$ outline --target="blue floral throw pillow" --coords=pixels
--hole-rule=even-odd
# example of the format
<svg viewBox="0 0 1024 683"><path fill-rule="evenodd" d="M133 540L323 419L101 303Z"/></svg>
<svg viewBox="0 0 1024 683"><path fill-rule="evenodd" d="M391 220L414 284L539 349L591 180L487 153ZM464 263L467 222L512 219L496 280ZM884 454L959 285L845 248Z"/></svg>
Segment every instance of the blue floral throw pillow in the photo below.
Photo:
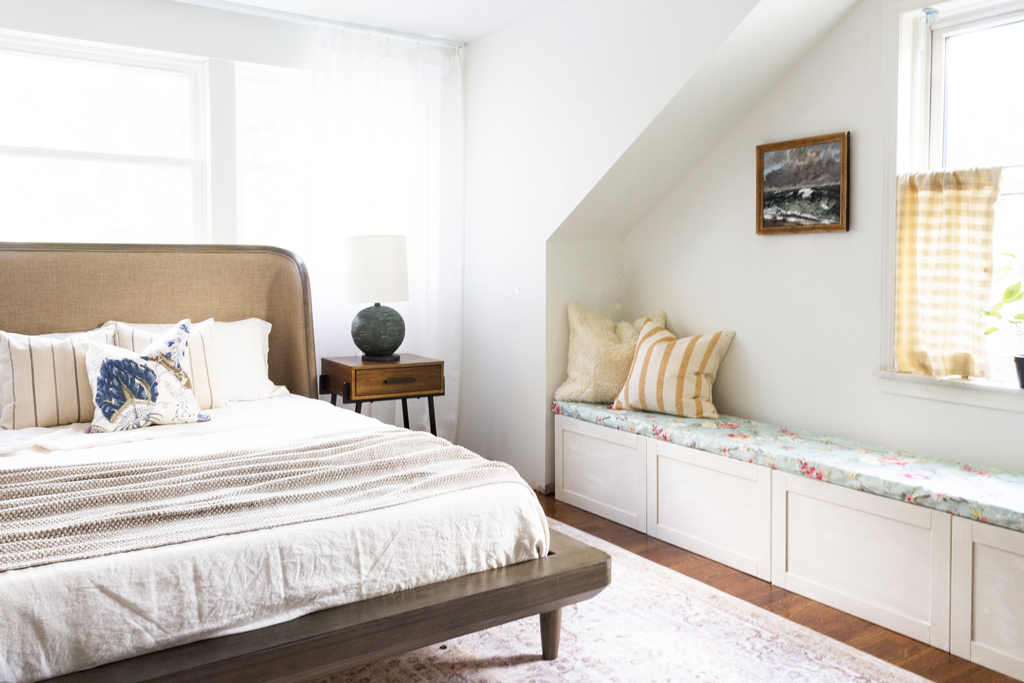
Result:
<svg viewBox="0 0 1024 683"><path fill-rule="evenodd" d="M96 410L89 432L107 432L141 428L153 425L190 423L208 421L209 416L200 412L199 405L191 389L190 379L181 366L188 343L191 321L183 320L144 349L141 355L116 346L99 342L90 342L86 354L86 367Z"/></svg>

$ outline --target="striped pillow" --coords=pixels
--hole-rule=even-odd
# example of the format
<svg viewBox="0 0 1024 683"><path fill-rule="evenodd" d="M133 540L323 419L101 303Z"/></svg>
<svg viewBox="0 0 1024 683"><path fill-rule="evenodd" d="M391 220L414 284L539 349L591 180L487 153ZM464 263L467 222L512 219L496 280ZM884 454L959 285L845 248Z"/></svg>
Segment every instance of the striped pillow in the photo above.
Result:
<svg viewBox="0 0 1024 683"><path fill-rule="evenodd" d="M664 328L647 319L643 324L628 378L613 407L617 410L631 409L671 414L684 417L717 418L718 414L712 402L712 387L720 362L727 352L735 333L730 331L678 339Z"/></svg>
<svg viewBox="0 0 1024 683"><path fill-rule="evenodd" d="M32 427L52 427L91 421L95 412L87 374L85 344L87 339L111 343L114 335L113 328L106 326L97 330L69 335L30 336L12 333L0 332L0 383L2 402L0 413L0 429L18 429Z"/></svg>
<svg viewBox="0 0 1024 683"><path fill-rule="evenodd" d="M190 380L189 386L199 404L201 410L227 407L228 403L222 390L214 354L214 320L211 318L192 325L183 365L184 369ZM148 346L174 325L141 326L120 322L112 322L114 333L114 345L141 354Z"/></svg>

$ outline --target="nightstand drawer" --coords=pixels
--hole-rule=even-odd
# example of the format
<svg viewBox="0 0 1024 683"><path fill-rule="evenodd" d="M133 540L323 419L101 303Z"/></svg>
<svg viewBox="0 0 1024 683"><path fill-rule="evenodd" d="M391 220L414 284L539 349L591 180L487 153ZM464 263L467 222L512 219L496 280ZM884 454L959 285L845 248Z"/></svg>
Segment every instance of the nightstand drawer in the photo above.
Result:
<svg viewBox="0 0 1024 683"><path fill-rule="evenodd" d="M440 364L418 366L377 368L362 367L353 372L353 383L350 396L350 400L359 400L363 397L382 398L388 396L415 395L423 395L435 392L440 393L444 392L443 370Z"/></svg>

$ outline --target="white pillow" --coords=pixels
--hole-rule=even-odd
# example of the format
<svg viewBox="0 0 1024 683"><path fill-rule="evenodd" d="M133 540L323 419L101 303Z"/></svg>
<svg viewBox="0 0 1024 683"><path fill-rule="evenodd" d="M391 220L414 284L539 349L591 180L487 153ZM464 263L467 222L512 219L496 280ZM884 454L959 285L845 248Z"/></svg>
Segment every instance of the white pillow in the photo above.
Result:
<svg viewBox="0 0 1024 683"><path fill-rule="evenodd" d="M269 335L273 325L256 317L240 321L215 323L214 347L222 390L228 401L246 401L288 395L287 388L275 385L269 379Z"/></svg>
<svg viewBox="0 0 1024 683"><path fill-rule="evenodd" d="M166 334L155 339L141 354L113 345L91 340L86 342L86 364L89 384L96 409L89 432L106 432L142 428L152 425L190 423L206 421L210 417L200 413L200 407L193 394L183 383L187 377L182 365L189 336L190 321L184 320Z"/></svg>

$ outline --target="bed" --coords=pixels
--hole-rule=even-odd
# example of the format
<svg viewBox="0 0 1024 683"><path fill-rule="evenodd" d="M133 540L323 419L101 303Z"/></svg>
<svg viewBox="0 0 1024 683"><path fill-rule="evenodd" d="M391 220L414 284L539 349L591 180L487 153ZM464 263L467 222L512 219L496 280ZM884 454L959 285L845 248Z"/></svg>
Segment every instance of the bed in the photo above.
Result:
<svg viewBox="0 0 1024 683"><path fill-rule="evenodd" d="M300 681L524 617L540 614L541 650L547 660L557 656L561 607L593 597L610 582L610 559L605 554L548 530L537 501L525 485L505 481L356 513L0 572L0 594L15 597L0 606L0 679L86 681ZM292 395L212 410L210 423L150 428L113 434L85 435L83 426L19 430L0 439L0 472L64 464L108 466L144 453L156 459L188 453L198 458L221 442L260 444L301 439L316 433L379 430L372 420L318 401L308 278L300 261L288 252L265 247L0 244L0 330L27 334L90 329L108 320L157 321L261 318L271 323L270 380L287 387Z"/></svg>

